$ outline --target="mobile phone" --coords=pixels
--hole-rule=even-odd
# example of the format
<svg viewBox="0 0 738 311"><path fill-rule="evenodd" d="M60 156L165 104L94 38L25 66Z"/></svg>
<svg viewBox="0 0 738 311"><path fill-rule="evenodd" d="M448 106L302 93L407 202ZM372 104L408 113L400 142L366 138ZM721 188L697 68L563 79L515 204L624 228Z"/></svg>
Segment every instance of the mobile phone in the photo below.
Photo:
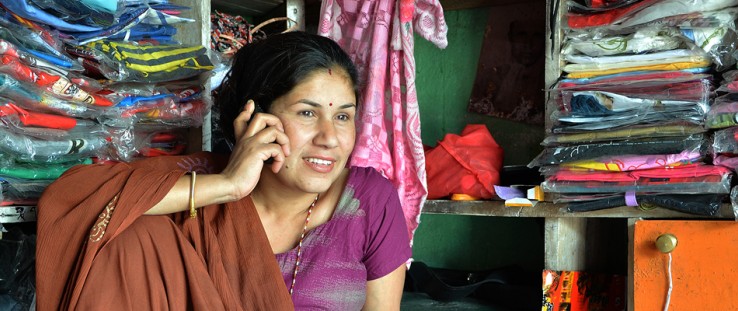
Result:
<svg viewBox="0 0 738 311"><path fill-rule="evenodd" d="M254 112L252 115L252 119L256 113L264 113L263 109L259 106L261 105L255 103L255 107ZM271 164L274 162L274 158L272 157L271 157L263 162L266 164Z"/></svg>

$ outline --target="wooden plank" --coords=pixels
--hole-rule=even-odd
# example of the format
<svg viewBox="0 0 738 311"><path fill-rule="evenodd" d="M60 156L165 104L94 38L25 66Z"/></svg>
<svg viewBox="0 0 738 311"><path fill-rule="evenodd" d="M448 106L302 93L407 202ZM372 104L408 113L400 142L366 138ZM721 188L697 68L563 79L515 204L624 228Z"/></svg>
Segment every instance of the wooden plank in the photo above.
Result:
<svg viewBox="0 0 738 311"><path fill-rule="evenodd" d="M585 251L587 219L583 218L546 218L545 223L545 240L544 265L545 269L560 271L564 270L573 271L584 271L586 267L586 251Z"/></svg>
<svg viewBox="0 0 738 311"><path fill-rule="evenodd" d="M730 203L723 204L717 216L702 216L689 214L661 208L650 210L642 210L632 207L619 207L595 211L573 213L565 211L565 205L548 202L539 202L535 207L505 207L503 201L462 201L440 200L428 200L424 206L423 213L434 214L470 215L479 216L518 217L542 217L575 218L600 217L609 218L667 218L690 219L735 219Z"/></svg>

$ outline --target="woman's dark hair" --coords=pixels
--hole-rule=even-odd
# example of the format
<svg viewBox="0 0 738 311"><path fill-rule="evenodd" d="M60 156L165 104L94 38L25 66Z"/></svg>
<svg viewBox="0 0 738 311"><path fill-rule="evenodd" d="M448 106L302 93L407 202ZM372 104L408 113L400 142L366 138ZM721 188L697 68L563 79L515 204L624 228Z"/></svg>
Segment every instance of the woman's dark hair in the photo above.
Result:
<svg viewBox="0 0 738 311"><path fill-rule="evenodd" d="M232 66L221 86L217 89L215 101L220 114L220 124L222 132L226 139L233 143L235 139L233 122L249 99L253 99L262 111L269 112L273 101L289 92L304 79L315 71L320 69L343 68L350 78L358 101L359 97L357 75L357 70L347 54L338 44L328 38L303 32L287 32L289 33L271 35L267 38L242 47L234 56Z"/></svg>

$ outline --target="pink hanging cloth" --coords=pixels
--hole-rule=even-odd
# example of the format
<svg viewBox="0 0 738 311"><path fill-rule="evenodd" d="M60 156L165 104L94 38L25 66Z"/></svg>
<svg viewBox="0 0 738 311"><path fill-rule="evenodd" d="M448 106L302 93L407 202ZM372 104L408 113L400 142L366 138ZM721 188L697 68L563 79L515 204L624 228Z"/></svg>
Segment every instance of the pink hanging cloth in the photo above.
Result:
<svg viewBox="0 0 738 311"><path fill-rule="evenodd" d="M351 162L354 166L374 167L397 186L411 240L419 222L420 213L427 195L425 160L420 131L420 116L415 85L414 26L422 37L442 48L447 47L447 29L443 15L443 9L437 0L328 0L323 0L318 33L336 41L349 53L356 65L365 86L360 103L358 136Z"/></svg>

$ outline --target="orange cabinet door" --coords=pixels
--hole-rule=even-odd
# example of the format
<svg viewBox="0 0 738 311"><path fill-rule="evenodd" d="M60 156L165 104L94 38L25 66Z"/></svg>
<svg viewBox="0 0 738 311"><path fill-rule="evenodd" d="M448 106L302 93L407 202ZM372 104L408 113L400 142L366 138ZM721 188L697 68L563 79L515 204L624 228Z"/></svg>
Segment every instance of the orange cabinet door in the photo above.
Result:
<svg viewBox="0 0 738 311"><path fill-rule="evenodd" d="M672 289L669 306L669 311L694 310L738 310L738 223L732 221L680 220L643 220L635 222L633 248L633 283L634 311L664 310L668 288L669 255L661 252L654 243L661 234L672 233L677 239L677 244L671 253L672 258L671 263Z"/></svg>

